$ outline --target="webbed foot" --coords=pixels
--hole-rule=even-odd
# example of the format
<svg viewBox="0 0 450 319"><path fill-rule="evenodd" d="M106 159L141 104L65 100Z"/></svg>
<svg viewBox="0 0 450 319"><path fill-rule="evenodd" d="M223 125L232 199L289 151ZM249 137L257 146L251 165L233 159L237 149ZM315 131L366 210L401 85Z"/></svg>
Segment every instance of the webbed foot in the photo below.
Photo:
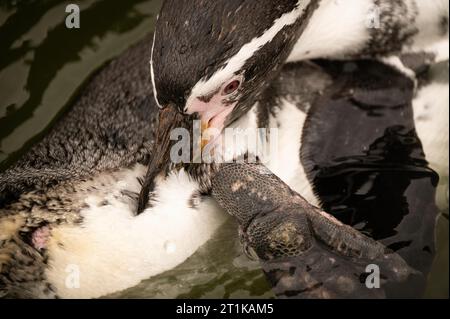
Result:
<svg viewBox="0 0 450 319"><path fill-rule="evenodd" d="M385 297L385 290L377 289L377 282L382 286L405 281L419 275L397 254L391 251L380 243L366 236L309 203L261 164L230 163L222 166L213 179L213 195L224 209L236 218L239 224L243 244L247 251L253 252L262 262L263 267L274 288L275 293L280 296L294 297L340 298L349 297L378 298ZM372 274L378 278L368 277Z"/></svg>

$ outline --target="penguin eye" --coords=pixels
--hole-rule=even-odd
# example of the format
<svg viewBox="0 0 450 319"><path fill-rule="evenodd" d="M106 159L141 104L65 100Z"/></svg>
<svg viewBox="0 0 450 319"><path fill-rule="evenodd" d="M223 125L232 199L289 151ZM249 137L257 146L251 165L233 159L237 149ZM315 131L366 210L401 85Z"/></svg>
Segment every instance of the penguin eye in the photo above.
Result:
<svg viewBox="0 0 450 319"><path fill-rule="evenodd" d="M234 93L240 86L241 82L239 80L235 80L231 82L223 89L222 95L228 95Z"/></svg>

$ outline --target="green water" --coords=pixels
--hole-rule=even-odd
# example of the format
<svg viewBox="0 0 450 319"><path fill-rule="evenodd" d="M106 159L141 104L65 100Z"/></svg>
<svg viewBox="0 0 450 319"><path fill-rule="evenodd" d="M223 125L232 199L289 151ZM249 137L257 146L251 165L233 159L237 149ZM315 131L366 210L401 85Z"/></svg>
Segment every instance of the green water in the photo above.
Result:
<svg viewBox="0 0 450 319"><path fill-rule="evenodd" d="M42 136L65 109L91 74L106 62L152 31L155 17L162 0L81 0L77 1L45 0L0 0L0 172L12 163ZM239 245L236 226L229 220L209 242L183 264L169 271L113 296L139 298L157 297L200 298L246 298L273 297L261 271L256 263L248 260L242 253ZM448 297L448 176L441 179L438 200L443 214L437 223L438 254L430 278L426 297ZM65 6L70 3L77 3L81 9L81 29L67 29L65 25Z"/></svg>

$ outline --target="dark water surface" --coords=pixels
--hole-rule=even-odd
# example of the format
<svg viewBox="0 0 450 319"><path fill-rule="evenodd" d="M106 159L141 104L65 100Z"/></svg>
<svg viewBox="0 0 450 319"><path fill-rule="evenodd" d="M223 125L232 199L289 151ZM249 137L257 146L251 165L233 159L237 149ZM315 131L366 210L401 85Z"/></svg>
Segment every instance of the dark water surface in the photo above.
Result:
<svg viewBox="0 0 450 319"><path fill-rule="evenodd" d="M0 0L0 171L5 169L42 137L56 119L62 115L85 82L97 69L153 30L154 21L162 0L131 0L123 1L101 0L80 0L75 2L81 7L81 29L69 29L65 27L65 6L73 1L49 0ZM137 286L114 295L114 297L149 298L153 297L168 298L253 298L273 296L261 270L257 263L250 261L242 254L238 239L236 226L230 219L209 242L183 264L165 273L143 282ZM441 212L436 228L438 253L430 276L426 297L448 297L448 176L441 176L438 192L438 202Z"/></svg>

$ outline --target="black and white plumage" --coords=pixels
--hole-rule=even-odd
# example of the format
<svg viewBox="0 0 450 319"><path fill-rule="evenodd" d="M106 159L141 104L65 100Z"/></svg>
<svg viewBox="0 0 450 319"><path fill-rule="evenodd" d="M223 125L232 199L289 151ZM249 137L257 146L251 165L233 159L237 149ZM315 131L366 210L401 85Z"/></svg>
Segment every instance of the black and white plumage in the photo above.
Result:
<svg viewBox="0 0 450 319"><path fill-rule="evenodd" d="M66 297L96 297L132 286L141 280L179 264L208 239L223 220L223 215L209 198L198 197L198 184L182 171L156 182L154 203L142 214L135 218L136 196L140 189L139 178L144 178L146 164L151 154L144 145L152 143L153 126L149 125L156 117L156 106L151 98L151 90L146 61L151 50L149 38L111 64L91 82L71 111L51 133L14 167L0 176L3 187L0 225L2 237L1 255L4 261L0 273L0 289L11 296ZM312 102L334 80L322 68L305 65L287 67L279 76L279 81L266 82L264 75L258 80L270 89L260 91L261 102L274 101L268 114L267 109L258 111L250 101L259 95L249 86L246 92L247 101L234 116L240 120L232 123L250 126L260 124L256 119L263 119L270 125L279 125L283 147L278 165L269 166L274 173L311 201L315 200L310 183L302 182L303 167L298 156L305 113L298 109L297 104L305 111ZM78 265L82 273L80 289L71 289L65 284L67 266ZM307 89L299 87L289 90L288 86L301 75ZM41 250L40 235L44 236L49 232ZM286 100L269 92L289 95ZM153 76L157 69L153 58ZM156 96L162 96L157 84ZM110 117L113 109L118 117ZM203 198L198 203L191 198ZM106 97L98 92L109 92Z"/></svg>

